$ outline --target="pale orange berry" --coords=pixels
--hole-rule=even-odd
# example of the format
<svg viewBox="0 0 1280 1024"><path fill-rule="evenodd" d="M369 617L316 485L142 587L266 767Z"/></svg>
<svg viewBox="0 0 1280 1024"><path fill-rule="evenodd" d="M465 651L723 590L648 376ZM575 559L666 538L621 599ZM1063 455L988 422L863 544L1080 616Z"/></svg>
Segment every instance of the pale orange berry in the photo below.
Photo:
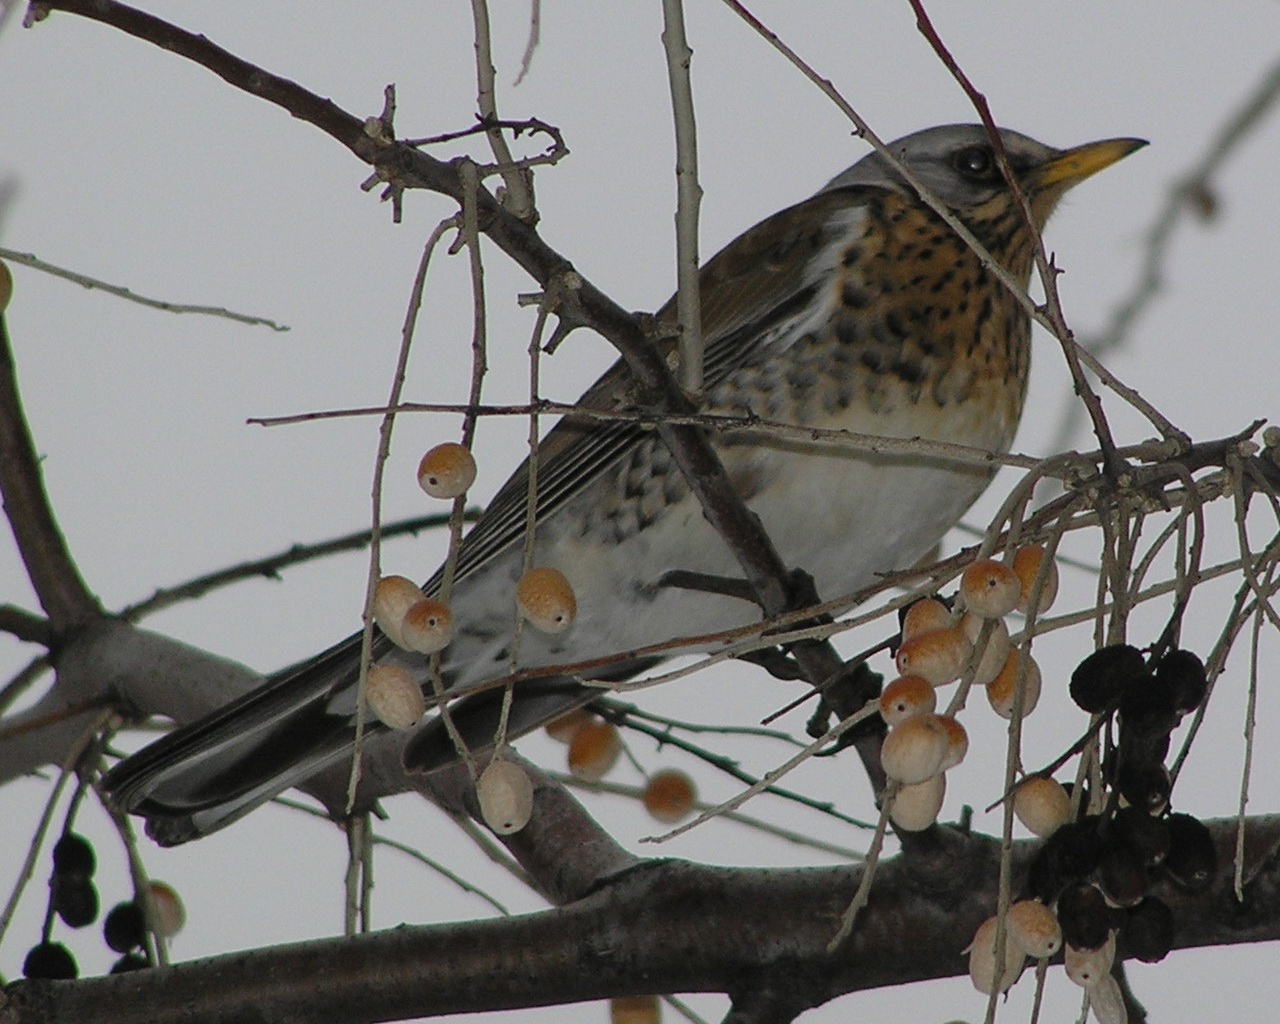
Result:
<svg viewBox="0 0 1280 1024"><path fill-rule="evenodd" d="M151 880L148 886L147 895L150 905L149 922L158 934L165 938L170 938L182 930L186 920L185 908L181 898L173 887L163 881Z"/></svg>
<svg viewBox="0 0 1280 1024"><path fill-rule="evenodd" d="M580 726L569 743L568 764L571 773L577 778L590 782L596 782L603 778L616 762L621 752L622 746L618 730L610 723L598 720L593 720Z"/></svg>
<svg viewBox="0 0 1280 1024"><path fill-rule="evenodd" d="M570 628L576 614L576 600L573 589L567 578L558 569L544 567L529 569L521 578L516 589L516 600L519 611L535 628L546 633L560 633Z"/></svg>
<svg viewBox="0 0 1280 1024"><path fill-rule="evenodd" d="M886 686L879 700L880 712L886 723L892 726L913 715L933 712L937 705L936 691L932 685L919 676L907 675L898 677Z"/></svg>
<svg viewBox="0 0 1280 1024"><path fill-rule="evenodd" d="M1104 944L1096 949L1078 949L1066 943L1064 950L1064 964L1067 975L1075 984L1090 990L1109 975L1114 961L1116 945L1115 931L1111 930Z"/></svg>
<svg viewBox="0 0 1280 1024"><path fill-rule="evenodd" d="M998 676L985 687L990 705L1001 718L1012 719L1019 666L1024 657L1027 663L1021 712L1024 718L1033 712L1038 703L1041 691L1041 675L1039 667L1033 657L1023 654L1017 647L1010 649L1005 665Z"/></svg>
<svg viewBox="0 0 1280 1024"><path fill-rule="evenodd" d="M642 797L644 807L653 818L660 822L671 824L681 821L691 813L696 799L696 791L693 781L685 772L675 769L664 769L650 776Z"/></svg>
<svg viewBox="0 0 1280 1024"><path fill-rule="evenodd" d="M423 491L433 498L450 499L463 495L475 481L477 468L473 455L464 445L454 442L446 442L431 448L420 460L417 475L418 482Z"/></svg>
<svg viewBox="0 0 1280 1024"><path fill-rule="evenodd" d="M414 605L424 600L425 595L419 586L405 576L389 575L379 579L375 589L372 611L375 622L384 634L398 647L405 648L401 625L407 611Z"/></svg>
<svg viewBox="0 0 1280 1024"><path fill-rule="evenodd" d="M949 747L948 731L936 716L927 714L907 718L891 729L883 742L881 752L882 767L888 777L905 784L920 783L939 773Z"/></svg>
<svg viewBox="0 0 1280 1024"><path fill-rule="evenodd" d="M656 995L617 997L610 1000L610 1024L658 1024L661 1018L660 1001Z"/></svg>
<svg viewBox="0 0 1280 1024"><path fill-rule="evenodd" d="M943 772L919 783L900 786L889 812L890 821L898 828L904 831L915 832L925 830L937 820L945 797L946 778Z"/></svg>
<svg viewBox="0 0 1280 1024"><path fill-rule="evenodd" d="M974 684L984 686L997 676L1006 662L1011 643L1008 628L1003 619L986 619L967 611L961 620L961 627L972 643L976 646L980 640L984 626L991 625L990 632L974 675Z"/></svg>
<svg viewBox="0 0 1280 1024"><path fill-rule="evenodd" d="M960 677L972 651L972 644L959 626L936 630L915 636L903 642L897 651L896 662L899 673L903 675L913 674L920 676L937 687L955 681Z"/></svg>
<svg viewBox="0 0 1280 1024"><path fill-rule="evenodd" d="M556 741L569 744L580 726L594 718L586 708L576 708L548 722L544 729L548 736Z"/></svg>
<svg viewBox="0 0 1280 1024"><path fill-rule="evenodd" d="M993 915L979 926L968 949L970 978L975 988L986 995L995 991L1006 992L1016 981L1025 963L1025 952L1006 935L1004 954L1001 966L997 969L996 954L997 918Z"/></svg>
<svg viewBox="0 0 1280 1024"><path fill-rule="evenodd" d="M1018 786L1013 797L1014 814L1024 827L1038 837L1047 838L1070 819L1070 797L1065 788L1052 777L1032 776Z"/></svg>
<svg viewBox="0 0 1280 1024"><path fill-rule="evenodd" d="M969 741L966 730L958 720L952 716L944 715L935 716L947 733L948 747L939 770L946 771L962 762L967 753L969 746Z"/></svg>
<svg viewBox="0 0 1280 1024"><path fill-rule="evenodd" d="M1021 591L1020 581L1012 569L1000 562L990 559L982 559L969 566L964 572L961 578L960 592L966 609L984 618L999 618L1013 610L1017 605Z"/></svg>
<svg viewBox="0 0 1280 1024"><path fill-rule="evenodd" d="M0 314L4 313L7 308L13 292L13 281L11 273L7 265L2 261L0 261Z"/></svg>
<svg viewBox="0 0 1280 1024"><path fill-rule="evenodd" d="M1046 549L1040 545L1026 545L1014 552L1013 569L1020 582L1020 593L1017 608L1025 613L1030 611L1030 601L1037 575L1046 557ZM1049 559L1039 597L1037 613L1045 612L1053 603L1058 592L1059 576L1056 563Z"/></svg>
<svg viewBox="0 0 1280 1024"><path fill-rule="evenodd" d="M448 645L453 636L453 615L448 605L434 599L428 598L413 604L404 614L400 627L404 648L423 654L435 653Z"/></svg>
<svg viewBox="0 0 1280 1024"><path fill-rule="evenodd" d="M424 696L418 683L407 670L399 666L388 664L376 664L369 667L366 682L366 699L369 707L381 723L393 729L406 730L414 728L421 720L426 710Z"/></svg>
<svg viewBox="0 0 1280 1024"><path fill-rule="evenodd" d="M1023 900L1009 906L1006 922L1010 940L1014 942L1029 956L1035 959L1043 959L1054 955L1062 945L1062 934L1056 917L1045 905L1036 900Z"/></svg>
<svg viewBox="0 0 1280 1024"><path fill-rule="evenodd" d="M918 635L947 627L951 620L951 612L943 602L935 598L922 598L909 605L904 614L901 630L903 641Z"/></svg>
<svg viewBox="0 0 1280 1024"><path fill-rule="evenodd" d="M496 835L507 835L520 831L531 820L534 790L532 782L527 773L518 765L502 759L493 759L485 768L476 784L476 794L483 820Z"/></svg>

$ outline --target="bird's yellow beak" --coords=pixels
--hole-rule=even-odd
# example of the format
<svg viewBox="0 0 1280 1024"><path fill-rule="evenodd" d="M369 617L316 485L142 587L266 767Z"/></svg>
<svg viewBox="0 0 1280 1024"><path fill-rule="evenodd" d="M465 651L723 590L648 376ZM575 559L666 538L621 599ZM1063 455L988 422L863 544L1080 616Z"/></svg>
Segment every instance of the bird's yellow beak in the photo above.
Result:
<svg viewBox="0 0 1280 1024"><path fill-rule="evenodd" d="M1057 185L1064 190L1071 187L1148 144L1146 140L1134 138L1116 138L1089 143L1063 151L1035 170L1033 176L1037 188L1047 188Z"/></svg>

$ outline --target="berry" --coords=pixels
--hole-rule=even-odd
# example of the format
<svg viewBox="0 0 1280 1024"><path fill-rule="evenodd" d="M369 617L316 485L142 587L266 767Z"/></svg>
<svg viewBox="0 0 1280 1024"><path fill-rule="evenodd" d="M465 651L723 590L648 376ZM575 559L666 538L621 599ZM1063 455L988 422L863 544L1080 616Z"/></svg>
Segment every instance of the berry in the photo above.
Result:
<svg viewBox="0 0 1280 1024"><path fill-rule="evenodd" d="M1145 663L1138 649L1126 644L1118 644L1099 649L1088 656L1073 671L1069 686L1070 696L1082 710L1091 713L1100 713L1117 704L1126 685L1146 675Z"/></svg>
<svg viewBox="0 0 1280 1024"><path fill-rule="evenodd" d="M608 722L593 720L579 727L569 745L568 762L570 772L577 778L590 782L596 782L603 778L616 762L621 752L621 739L615 726Z"/></svg>
<svg viewBox="0 0 1280 1024"><path fill-rule="evenodd" d="M1218 860L1216 847L1211 832L1202 822L1188 814L1175 813L1168 816L1167 821L1170 833L1170 848L1162 866L1170 877L1181 886L1191 891L1201 891L1211 884L1217 871Z"/></svg>
<svg viewBox="0 0 1280 1024"><path fill-rule="evenodd" d="M69 832L62 835L54 846L52 855L54 872L60 875L86 879L92 877L96 869L96 859L92 845L81 835Z"/></svg>
<svg viewBox="0 0 1280 1024"><path fill-rule="evenodd" d="M52 902L55 913L71 928L82 928L91 924L97 919L99 911L99 898L96 888L92 882L84 878L55 874L52 879Z"/></svg>
<svg viewBox="0 0 1280 1024"><path fill-rule="evenodd" d="M426 711L425 699L418 683L406 669L392 664L376 664L369 667L366 680L366 700L374 715L385 725L394 730L408 730L414 728L421 720Z"/></svg>
<svg viewBox="0 0 1280 1024"><path fill-rule="evenodd" d="M118 953L124 953L143 946L145 942L146 926L145 917L142 909L135 900L117 904L106 916L103 926L104 939L109 948Z"/></svg>
<svg viewBox="0 0 1280 1024"><path fill-rule="evenodd" d="M23 976L29 979L71 980L78 976L78 967L72 955L62 943L43 942L30 949L23 962Z"/></svg>
<svg viewBox="0 0 1280 1024"><path fill-rule="evenodd" d="M1149 896L1126 914L1120 930L1120 938L1127 952L1138 959L1148 963L1160 962L1172 948L1175 929L1174 915L1168 905L1154 896Z"/></svg>
<svg viewBox="0 0 1280 1024"><path fill-rule="evenodd" d="M535 628L544 633L555 634L566 631L572 626L576 613L576 600L573 588L563 573L553 568L543 567L528 570L521 578L516 589L516 601L519 611Z"/></svg>
<svg viewBox="0 0 1280 1024"><path fill-rule="evenodd" d="M982 559L971 564L964 572L961 578L960 591L966 609L983 618L990 619L1000 618L1012 611L1017 606L1021 592L1021 583L1012 569L1000 562L990 559Z"/></svg>
<svg viewBox="0 0 1280 1024"><path fill-rule="evenodd" d="M418 482L423 491L433 498L452 499L463 495L474 482L477 472L477 466L472 453L463 445L453 442L446 442L431 448L421 459L417 473Z"/></svg>
<svg viewBox="0 0 1280 1024"><path fill-rule="evenodd" d="M532 815L534 792L533 785L527 773L518 764L494 758L484 770L476 784L476 793L483 819L496 835L508 835L519 831L527 825Z"/></svg>
<svg viewBox="0 0 1280 1024"><path fill-rule="evenodd" d="M685 772L675 769L665 769L650 776L641 800L646 810L654 819L667 824L674 824L686 818L692 812L696 797L696 791L692 780Z"/></svg>

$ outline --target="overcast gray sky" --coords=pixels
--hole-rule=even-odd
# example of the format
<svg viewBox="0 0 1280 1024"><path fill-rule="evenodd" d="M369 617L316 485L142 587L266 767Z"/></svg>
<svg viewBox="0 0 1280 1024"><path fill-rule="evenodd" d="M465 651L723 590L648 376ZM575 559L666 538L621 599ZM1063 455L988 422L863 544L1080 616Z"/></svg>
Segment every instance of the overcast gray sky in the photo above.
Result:
<svg viewBox="0 0 1280 1024"><path fill-rule="evenodd" d="M90 587L112 608L201 572L366 524L377 422L351 419L264 430L247 417L379 403L386 397L411 280L425 235L453 208L440 196L409 195L403 225L359 185L368 170L325 136L180 59L86 20L56 14L30 31L11 17L0 35L0 175L17 189L0 225L0 244L168 301L220 304L288 323L289 333L144 309L17 266L8 320L29 415L60 521ZM1101 327L1134 282L1144 234L1173 182L1202 156L1214 132L1277 60L1280 5L1056 2L937 2L936 25L1003 123L1060 146L1116 135L1142 135L1153 145L1075 191L1049 227L1069 323L1084 337ZM529 28L527 3L492 3L502 113L539 117L562 128L572 156L536 175L543 235L624 306L652 310L673 290L674 160L657 3L545 3L541 42L525 82L512 88ZM1109 365L1197 439L1228 434L1275 412L1278 120L1270 121L1238 151L1217 181L1218 216L1183 228L1168 256L1165 292ZM364 116L379 112L384 84L398 84L400 134L424 136L468 126L475 108L469 5L460 2L219 4L150 0L141 5ZM835 107L718 2L687 3L704 186L702 249L705 256L768 213L804 197L866 152ZM286 810L273 809L195 846L146 853L150 870L182 891L192 920L173 948L181 959L339 930L344 846L336 830ZM885 139L933 124L974 119L966 101L916 31L906 2L755 2L751 8L835 84ZM357 626L367 561L358 554L289 572L282 583L249 582L153 618L147 625L266 671L316 651ZM1155 1021L1209 1019L1221 1012L1222 978L1247 979L1236 1019L1264 1019L1280 993L1272 948L1177 954L1132 976ZM432 274L406 398L460 401L469 372L470 298L465 259L440 260ZM1235 811L1246 659L1238 655L1178 794L1180 807L1208 817ZM532 313L515 302L532 283L491 248L487 262L493 401L523 399ZM374 912L379 926L484 915L488 909L398 855L379 854ZM804 1019L980 1020L985 1004L963 979L851 997ZM539 903L490 869L440 816L410 800L391 801L391 833L490 887L517 910ZM693 718L733 701L748 723L795 695L740 670L646 694L646 704ZM1027 729L1028 761L1048 761L1081 725L1062 693L1071 664L1090 649L1087 626L1045 650L1046 699ZM388 519L428 509L412 475L422 450L457 433L456 418L406 415L399 422L384 502ZM816 863L830 860L725 824L706 828L660 852L722 862ZM1046 455L1070 386L1055 344L1041 334L1019 451ZM952 780L945 814L998 796L1004 724L972 707L975 752ZM544 394L569 401L613 358L604 342L579 333L544 363ZM5 788L0 864L17 865L49 784L35 779ZM492 492L522 457L525 423L515 420L481 425L479 499ZM0 972L14 977L44 909L40 876L0 953ZM847 813L871 816L865 784L818 766L795 783L836 798ZM127 897L127 878L96 808L84 810L84 829L99 836L103 904ZM750 809L839 843L861 848L865 834L763 800ZM389 545L386 570L426 578L443 552L439 539ZM1265 740L1256 754L1253 810L1277 807L1280 757ZM633 805L603 797L590 805L629 844L653 829ZM37 607L11 543L0 541L0 600ZM1071 1020L1079 993L1053 969L1044 1020ZM103 971L112 959L94 934L70 938L85 971ZM1207 604L1187 639L1204 652L1221 627L1222 611ZM603 1021L601 1005L509 1017L529 1021ZM1151 430L1109 397L1120 441L1142 440ZM0 637L0 676L18 669L33 651ZM1000 1019L1027 1020L1032 983L1021 981ZM1001 477L971 521L983 524L1013 477ZM761 771L783 755L767 747L744 754ZM1275 689L1262 687L1262 723L1276 722ZM700 772L706 794L723 798L734 787ZM636 746L645 764L692 763ZM692 1000L712 1020L724 1013L724 999ZM1072 579L1076 604L1087 603L1091 585L1082 573ZM537 739L526 750L553 763L559 752ZM978 814L976 827L998 831L999 816ZM1157 629L1163 606L1135 621Z"/></svg>

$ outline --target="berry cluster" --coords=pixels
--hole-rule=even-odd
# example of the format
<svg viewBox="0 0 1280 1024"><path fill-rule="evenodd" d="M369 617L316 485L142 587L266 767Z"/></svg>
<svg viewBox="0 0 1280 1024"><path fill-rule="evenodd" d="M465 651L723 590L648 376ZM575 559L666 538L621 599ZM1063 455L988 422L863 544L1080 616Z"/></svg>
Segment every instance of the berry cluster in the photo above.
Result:
<svg viewBox="0 0 1280 1024"><path fill-rule="evenodd" d="M59 839L53 848L50 884L51 918L55 915L70 928L79 929L94 923L99 917L99 898L93 879L97 864L93 847L82 835L67 831ZM146 914L137 899L118 904L109 911L103 922L103 936L108 947L121 956L111 968L113 975L151 966L146 947ZM22 974L29 979L69 980L78 977L79 970L74 956L64 944L50 940L46 924L45 937L26 954ZM154 909L155 926L158 933L167 937L180 930L184 922L184 913L180 899L171 887L162 882L152 881L146 894Z"/></svg>

